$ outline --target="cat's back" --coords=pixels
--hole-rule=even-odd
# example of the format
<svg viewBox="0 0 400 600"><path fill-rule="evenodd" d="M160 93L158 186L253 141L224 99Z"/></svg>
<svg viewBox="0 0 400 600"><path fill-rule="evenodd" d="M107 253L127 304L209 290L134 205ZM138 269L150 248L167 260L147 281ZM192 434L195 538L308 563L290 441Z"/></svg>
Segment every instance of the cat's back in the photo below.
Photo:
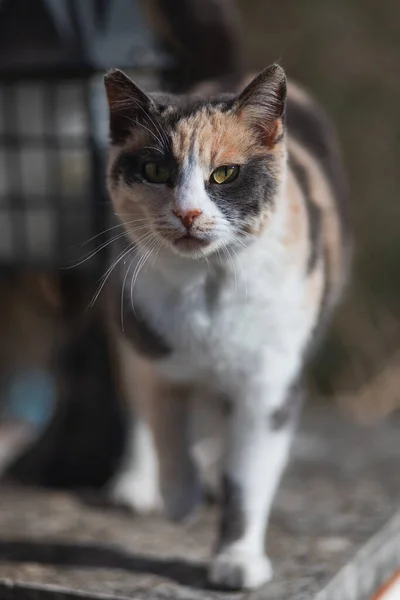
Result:
<svg viewBox="0 0 400 600"><path fill-rule="evenodd" d="M342 290L347 274L350 261L351 247L348 218L348 188L337 137L333 124L319 103L307 92L297 84L289 81L286 111L286 122L288 138L288 164L289 176L295 179L302 192L307 211L310 252L310 259L308 268L310 275L319 262L323 263L325 286L324 300L328 312L329 306L334 305Z"/></svg>

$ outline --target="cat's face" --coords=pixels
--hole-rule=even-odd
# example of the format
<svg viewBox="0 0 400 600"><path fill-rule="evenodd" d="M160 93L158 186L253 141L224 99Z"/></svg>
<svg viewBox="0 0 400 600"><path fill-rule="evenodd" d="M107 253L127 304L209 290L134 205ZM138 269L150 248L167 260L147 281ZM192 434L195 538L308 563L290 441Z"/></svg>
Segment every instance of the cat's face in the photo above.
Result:
<svg viewBox="0 0 400 600"><path fill-rule="evenodd" d="M112 71L105 79L110 111L111 148L108 175L108 186L115 210L123 222L132 241L144 244L161 242L178 254L195 258L219 251L233 244L239 247L264 231L268 226L280 188L285 168L285 145L283 123L286 89L284 72L279 66L273 66L261 73L239 96L223 97L209 101L156 95L150 98L120 71Z"/></svg>

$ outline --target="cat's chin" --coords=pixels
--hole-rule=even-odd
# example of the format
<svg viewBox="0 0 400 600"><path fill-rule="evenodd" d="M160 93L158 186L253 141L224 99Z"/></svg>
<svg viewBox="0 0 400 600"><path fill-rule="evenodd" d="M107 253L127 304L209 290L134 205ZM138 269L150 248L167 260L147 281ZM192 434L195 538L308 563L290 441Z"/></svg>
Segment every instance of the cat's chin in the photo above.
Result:
<svg viewBox="0 0 400 600"><path fill-rule="evenodd" d="M200 238L188 234L173 240L173 247L176 252L184 256L189 257L195 258L203 255L210 249L212 245L212 241L208 239L204 239Z"/></svg>

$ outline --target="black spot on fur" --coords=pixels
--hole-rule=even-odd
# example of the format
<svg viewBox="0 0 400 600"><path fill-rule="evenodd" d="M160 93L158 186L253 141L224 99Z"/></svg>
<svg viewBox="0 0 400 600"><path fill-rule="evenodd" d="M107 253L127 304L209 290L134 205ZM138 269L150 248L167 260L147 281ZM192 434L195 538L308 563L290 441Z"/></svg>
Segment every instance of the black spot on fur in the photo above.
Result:
<svg viewBox="0 0 400 600"><path fill-rule="evenodd" d="M286 114L286 121L289 134L301 142L319 163L334 193L343 227L348 223L347 206L347 185L335 135L328 118L319 106L313 102L306 104L297 102L289 96L287 101Z"/></svg>
<svg viewBox="0 0 400 600"><path fill-rule="evenodd" d="M108 292L108 299L111 315L118 327L136 350L139 353L153 359L161 359L170 354L172 349L162 336L156 330L145 318L137 302L135 302L133 310L131 298L124 298L121 315L121 292L126 272L125 268L129 268L130 259L128 266L117 264L113 271L109 281ZM129 287L129 278L125 288ZM117 246L124 246L121 242Z"/></svg>
<svg viewBox="0 0 400 600"><path fill-rule="evenodd" d="M238 540L244 535L245 527L245 520L242 497L242 491L239 485L228 475L224 475L222 479L222 489L221 518L218 545L218 551Z"/></svg>
<svg viewBox="0 0 400 600"><path fill-rule="evenodd" d="M316 320L314 327L310 334L309 341L305 351L305 355L309 361L314 355L318 348L320 343L328 328L332 314L332 307L329 306L330 292L331 291L330 284L330 264L325 256L324 265L324 275L323 288L320 301L318 317Z"/></svg>
<svg viewBox="0 0 400 600"><path fill-rule="evenodd" d="M247 217L258 216L261 212L266 203L272 206L277 187L276 179L273 170L274 165L272 157L264 156L251 159L250 161L241 167L238 177L231 183L219 185L208 183L206 187L208 194L224 214L231 220L235 220L239 221Z"/></svg>
<svg viewBox="0 0 400 600"><path fill-rule="evenodd" d="M173 351L167 343L144 318L137 307L133 310L129 302L126 302L123 313L123 333L139 353L153 359L161 359L169 354ZM121 316L119 320L121 321Z"/></svg>
<svg viewBox="0 0 400 600"><path fill-rule="evenodd" d="M126 152L120 154L113 165L111 171L111 181L116 184L122 178L127 185L131 185L142 182L142 177L141 175L143 162L138 155L131 152Z"/></svg>
<svg viewBox="0 0 400 600"><path fill-rule="evenodd" d="M311 273L314 269L321 253L322 229L322 214L320 209L315 203L312 198L312 194L307 171L291 154L288 161L291 169L294 174L304 196L308 216L309 232L309 255L308 259L307 272Z"/></svg>
<svg viewBox="0 0 400 600"><path fill-rule="evenodd" d="M300 413L303 395L302 391L302 386L300 382L296 380L294 384L291 385L283 405L268 417L268 426L274 431L279 431L293 424L297 419Z"/></svg>
<svg viewBox="0 0 400 600"><path fill-rule="evenodd" d="M123 144L126 140L130 138L132 134L132 126L126 126L127 120L128 119L124 119L117 115L111 115L110 118L110 139L111 143L115 145L119 145Z"/></svg>
<svg viewBox="0 0 400 600"><path fill-rule="evenodd" d="M179 171L177 161L173 155L170 147L166 145L163 149L163 153L144 149L136 153L132 151L121 153L116 160L111 170L111 180L115 185L121 177L126 185L131 185L144 183L143 171L144 163L152 161L158 162L161 159L168 167L171 174L170 179L165 185L173 188L177 183L179 175ZM153 143L153 147L158 147Z"/></svg>
<svg viewBox="0 0 400 600"><path fill-rule="evenodd" d="M215 267L208 272L205 284L205 298L208 309L211 314L218 308L221 290L223 289L226 278L226 270L221 266L213 266Z"/></svg>

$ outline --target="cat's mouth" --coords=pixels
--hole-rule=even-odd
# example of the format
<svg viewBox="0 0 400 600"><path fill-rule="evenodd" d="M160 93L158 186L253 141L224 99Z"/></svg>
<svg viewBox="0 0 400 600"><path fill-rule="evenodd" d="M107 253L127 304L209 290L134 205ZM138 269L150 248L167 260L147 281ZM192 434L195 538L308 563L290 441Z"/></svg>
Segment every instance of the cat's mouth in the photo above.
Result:
<svg viewBox="0 0 400 600"><path fill-rule="evenodd" d="M181 250L188 251L194 251L203 248L207 247L211 242L209 239L196 237L196 236L190 233L186 233L186 234L174 240L174 245Z"/></svg>

